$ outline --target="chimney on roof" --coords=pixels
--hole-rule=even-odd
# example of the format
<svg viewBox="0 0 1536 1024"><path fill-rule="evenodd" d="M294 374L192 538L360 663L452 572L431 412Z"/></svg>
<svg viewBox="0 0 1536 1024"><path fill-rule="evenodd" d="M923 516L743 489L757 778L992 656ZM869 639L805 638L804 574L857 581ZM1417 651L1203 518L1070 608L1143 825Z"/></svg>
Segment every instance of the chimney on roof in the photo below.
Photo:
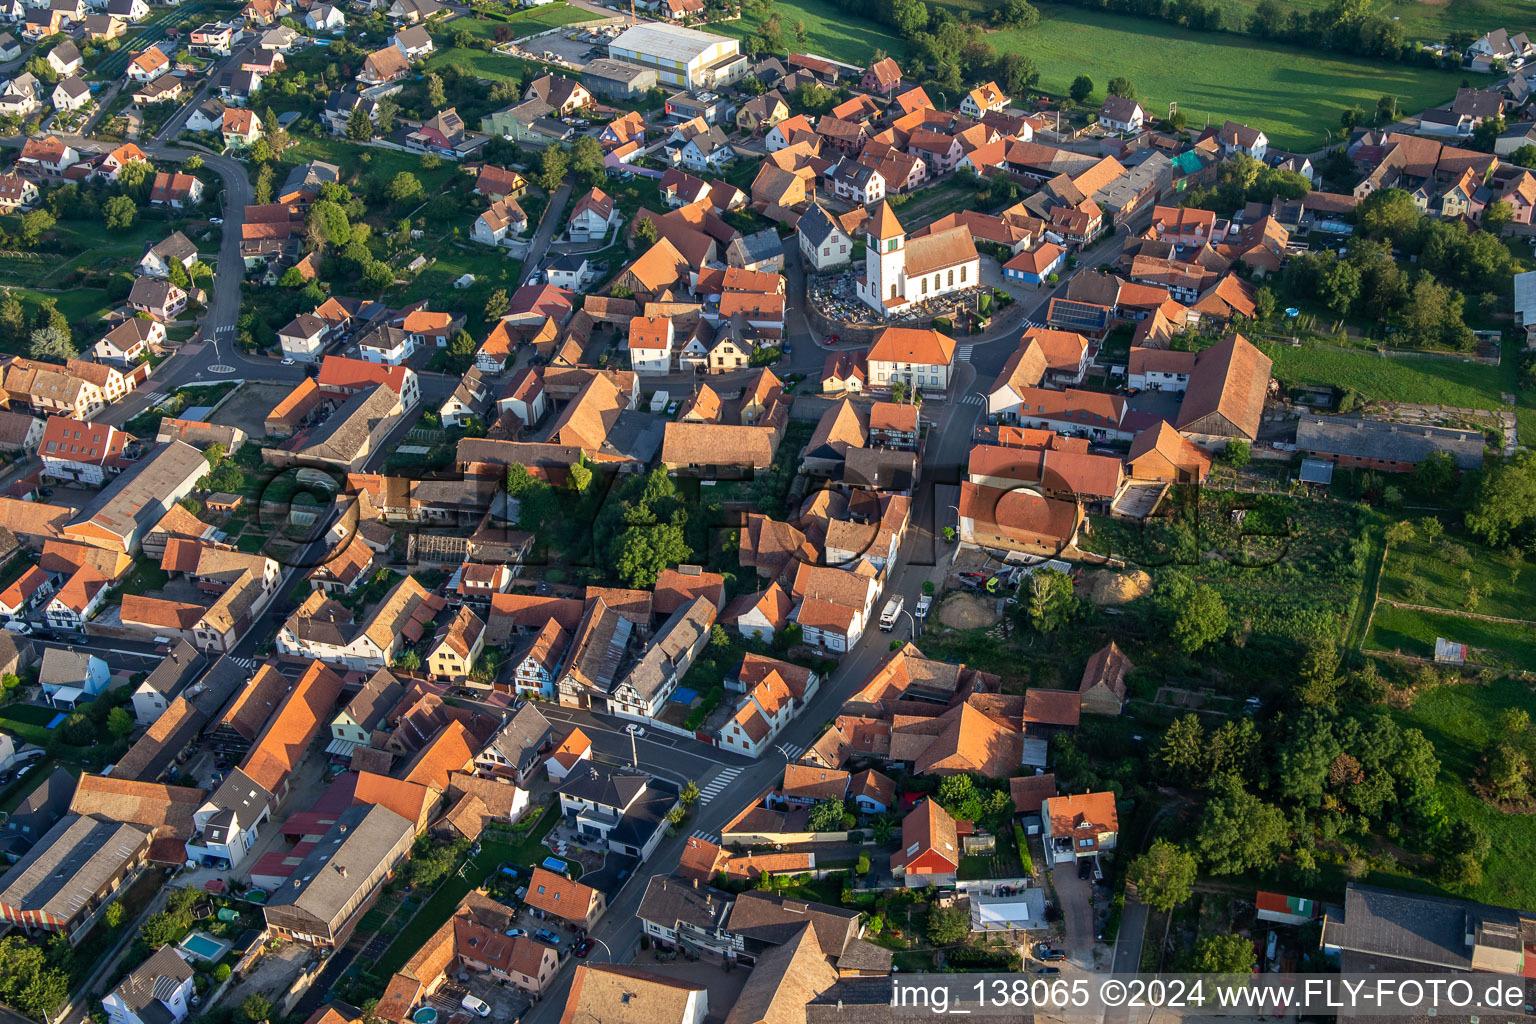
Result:
<svg viewBox="0 0 1536 1024"><path fill-rule="evenodd" d="M346 878L347 874L346 866L337 864L335 867L337 872L342 878Z"/></svg>

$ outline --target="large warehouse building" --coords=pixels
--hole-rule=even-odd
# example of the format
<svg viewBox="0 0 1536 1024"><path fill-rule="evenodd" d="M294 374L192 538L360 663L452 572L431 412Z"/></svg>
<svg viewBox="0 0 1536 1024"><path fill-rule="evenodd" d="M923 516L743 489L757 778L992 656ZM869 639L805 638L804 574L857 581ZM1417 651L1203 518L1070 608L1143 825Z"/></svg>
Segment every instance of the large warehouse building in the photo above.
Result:
<svg viewBox="0 0 1536 1024"><path fill-rule="evenodd" d="M633 26L616 37L609 45L609 56L614 60L627 62L655 70L662 84L692 89L708 89L731 84L743 75L747 68L747 60L740 52L738 40L678 26L647 23Z"/></svg>

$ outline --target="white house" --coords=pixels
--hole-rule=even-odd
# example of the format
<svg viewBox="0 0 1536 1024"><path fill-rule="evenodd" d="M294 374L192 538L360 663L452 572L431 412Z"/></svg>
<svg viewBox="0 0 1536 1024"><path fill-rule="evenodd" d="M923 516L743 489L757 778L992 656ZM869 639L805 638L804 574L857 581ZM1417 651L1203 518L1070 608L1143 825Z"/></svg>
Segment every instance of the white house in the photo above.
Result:
<svg viewBox="0 0 1536 1024"><path fill-rule="evenodd" d="M590 260L584 254L570 253L557 257L546 269L547 284L577 292L581 292L593 277Z"/></svg>
<svg viewBox="0 0 1536 1024"><path fill-rule="evenodd" d="M124 978L101 1002L111 1024L179 1024L187 1018L190 1012L195 973L189 963L179 954L175 945L169 944L161 947L142 964Z"/></svg>
<svg viewBox="0 0 1536 1024"><path fill-rule="evenodd" d="M185 843L188 860L224 870L232 870L244 861L259 838L261 826L269 821L276 797L237 767L210 798L193 815L195 835Z"/></svg>
<svg viewBox="0 0 1536 1024"><path fill-rule="evenodd" d="M994 81L988 81L967 93L960 103L960 111L967 116L978 119L985 113L1004 110L1010 101Z"/></svg>
<svg viewBox="0 0 1536 1024"><path fill-rule="evenodd" d="M312 31L340 34L346 29L346 23L345 16L338 6L327 4L316 4L305 16L305 27Z"/></svg>
<svg viewBox="0 0 1536 1024"><path fill-rule="evenodd" d="M622 216L617 210L612 198L601 190L594 188L578 199L567 223L568 236L572 242L594 241L603 239L611 228L622 222Z"/></svg>
<svg viewBox="0 0 1536 1024"><path fill-rule="evenodd" d="M105 691L110 681L110 670L104 660L82 652L49 647L45 649L39 673L39 680L46 699L52 706L73 709L81 700L92 698Z"/></svg>
<svg viewBox="0 0 1536 1024"><path fill-rule="evenodd" d="M939 392L947 391L954 360L955 341L937 330L893 327L881 331L866 355L869 385L876 388L889 388L899 381L910 389Z"/></svg>
<svg viewBox="0 0 1536 1024"><path fill-rule="evenodd" d="M284 357L303 362L318 362L322 357L330 327L326 320L313 314L301 313L277 332Z"/></svg>
<svg viewBox="0 0 1536 1024"><path fill-rule="evenodd" d="M375 671L390 664L402 646L401 630L410 624L411 617L427 597L427 592L411 577L407 576L360 620L354 620L349 611L321 591L313 591L299 608L291 614L276 635L276 647L279 655L318 660L350 670Z"/></svg>
<svg viewBox="0 0 1536 1024"><path fill-rule="evenodd" d="M876 579L836 567L801 564L797 570L797 589L804 595L792 618L801 626L803 643L835 652L847 651L857 642L869 620L879 589Z"/></svg>
<svg viewBox="0 0 1536 1024"><path fill-rule="evenodd" d="M1109 131L1124 133L1139 132L1145 123L1145 112L1139 103L1132 99L1112 95L1107 97L1100 111L1098 124Z"/></svg>
<svg viewBox="0 0 1536 1024"><path fill-rule="evenodd" d="M66 41L57 45L51 50L46 59L47 63L62 79L73 75L80 70L83 65L83 59L74 43Z"/></svg>
<svg viewBox="0 0 1536 1024"><path fill-rule="evenodd" d="M684 167L696 171L715 171L720 169L734 158L734 151L722 130L717 126L712 125L708 130L694 135L679 149L679 160Z"/></svg>
<svg viewBox="0 0 1536 1024"><path fill-rule="evenodd" d="M639 659L608 696L607 705L609 712L621 717L645 720L655 718L708 640L719 609L709 597L700 596L673 612L661 627Z"/></svg>
<svg viewBox="0 0 1536 1024"><path fill-rule="evenodd" d="M651 318L636 316L631 320L628 344L631 366L636 373L649 373L664 374L670 371L675 340L674 322L669 318L663 317Z"/></svg>
<svg viewBox="0 0 1536 1024"><path fill-rule="evenodd" d="M803 260L815 270L822 270L849 262L854 243L835 218L818 203L813 203L811 209L796 223L799 245Z"/></svg>
<svg viewBox="0 0 1536 1024"><path fill-rule="evenodd" d="M1240 152L1264 163L1269 140L1263 131L1229 120L1224 123L1217 136L1224 155L1229 157Z"/></svg>
<svg viewBox="0 0 1536 1024"><path fill-rule="evenodd" d="M85 623L94 617L104 604L109 592L109 583L98 571L88 565L77 570L50 599L43 611L49 628L65 631L81 631Z"/></svg>
<svg viewBox="0 0 1536 1024"><path fill-rule="evenodd" d="M79 110L91 102L92 96L89 86L80 79L72 76L63 79L55 86L51 98L56 110L63 112Z"/></svg>
<svg viewBox="0 0 1536 1024"><path fill-rule="evenodd" d="M508 244L523 233L529 227L526 215L516 200L509 197L494 201L489 208L477 218L472 230L472 237L475 241L494 246Z"/></svg>
<svg viewBox="0 0 1536 1024"><path fill-rule="evenodd" d="M137 362L150 346L159 345L165 341L166 331L164 324L156 321L136 317L122 321L92 347L92 352L98 362L111 362L125 365Z"/></svg>

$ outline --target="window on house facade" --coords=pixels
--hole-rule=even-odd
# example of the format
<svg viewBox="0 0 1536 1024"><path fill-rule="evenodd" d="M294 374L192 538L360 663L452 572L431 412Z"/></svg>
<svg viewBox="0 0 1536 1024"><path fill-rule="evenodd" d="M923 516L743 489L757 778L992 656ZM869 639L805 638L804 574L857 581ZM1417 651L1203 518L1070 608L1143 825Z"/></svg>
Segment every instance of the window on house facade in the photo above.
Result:
<svg viewBox="0 0 1536 1024"><path fill-rule="evenodd" d="M955 283L955 274L953 269L948 271L947 279L947 283L951 288Z"/></svg>

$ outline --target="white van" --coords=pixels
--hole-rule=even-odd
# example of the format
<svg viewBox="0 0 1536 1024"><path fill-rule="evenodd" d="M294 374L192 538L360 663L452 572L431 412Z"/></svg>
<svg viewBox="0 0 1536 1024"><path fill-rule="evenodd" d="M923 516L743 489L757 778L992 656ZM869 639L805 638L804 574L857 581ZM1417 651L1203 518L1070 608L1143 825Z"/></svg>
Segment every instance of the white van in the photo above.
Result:
<svg viewBox="0 0 1536 1024"><path fill-rule="evenodd" d="M902 597L898 595L890 600L886 605L881 615L880 622L880 631L891 632L903 610L904 601Z"/></svg>

